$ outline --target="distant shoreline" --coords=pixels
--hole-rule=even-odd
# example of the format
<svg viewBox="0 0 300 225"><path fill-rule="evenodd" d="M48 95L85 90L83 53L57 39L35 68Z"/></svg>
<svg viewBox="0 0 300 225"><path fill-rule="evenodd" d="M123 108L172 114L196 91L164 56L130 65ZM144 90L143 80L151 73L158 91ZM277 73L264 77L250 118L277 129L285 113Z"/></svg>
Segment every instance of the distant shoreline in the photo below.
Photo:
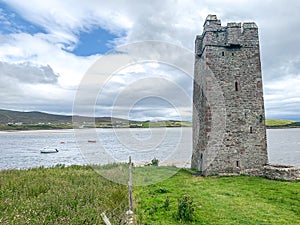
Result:
<svg viewBox="0 0 300 225"><path fill-rule="evenodd" d="M0 134L17 133L62 133L69 132L73 130L79 130L98 129L141 129L145 129L150 128L148 127L139 128L135 127L97 127L93 128L65 128L37 129L4 129L0 130ZM266 129L291 129L300 128L300 126L290 126L292 127L286 126L272 126L270 127L266 127ZM161 127L149 127L151 128L192 128L192 126L168 126L164 126L166 127L161 126Z"/></svg>
<svg viewBox="0 0 300 225"><path fill-rule="evenodd" d="M78 127L87 128L119 128L132 128L177 127L192 127L192 123L190 120L184 121L180 121L167 118L163 120L154 120L152 119L140 121L114 117L94 117L70 115L59 115L35 111L28 112L24 112L0 109L0 131L8 131L41 130L73 129L74 125ZM277 129L300 128L300 122L293 120L289 120L266 118L265 123L267 129ZM73 118L79 122L74 122Z"/></svg>
<svg viewBox="0 0 300 225"><path fill-rule="evenodd" d="M95 127L77 128L56 128L44 129L46 128L40 129L0 129L0 134L3 133L7 133L28 132L32 132L36 133L40 132L42 133L46 132L50 132L52 131L56 133L59 133L59 131L63 131L63 130L67 131L74 130L80 130L99 129L136 129L159 128L192 128L192 126L152 126L148 127Z"/></svg>
<svg viewBox="0 0 300 225"><path fill-rule="evenodd" d="M122 128L138 128L136 129L146 128L175 127L192 127L192 123L187 121L164 121L150 122L146 121L148 122L142 122L120 123L122 122L112 124L112 123L103 122L99 123L100 122L93 124L94 123L80 124L57 124L53 123L49 124L0 124L0 131L14 131L35 130L48 130L71 129L87 129L92 128L90 129L97 128L109 129Z"/></svg>
<svg viewBox="0 0 300 225"><path fill-rule="evenodd" d="M266 129L289 129L300 128L300 126L269 126L271 127L266 127Z"/></svg>

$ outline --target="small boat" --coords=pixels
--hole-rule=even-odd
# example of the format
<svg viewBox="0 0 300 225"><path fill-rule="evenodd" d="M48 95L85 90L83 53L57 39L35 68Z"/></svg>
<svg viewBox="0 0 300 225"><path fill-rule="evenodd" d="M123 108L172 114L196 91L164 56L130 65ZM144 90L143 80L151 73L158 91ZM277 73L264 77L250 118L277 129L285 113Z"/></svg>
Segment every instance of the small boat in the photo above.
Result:
<svg viewBox="0 0 300 225"><path fill-rule="evenodd" d="M61 141L60 144L65 144L65 142L63 141Z"/></svg>
<svg viewBox="0 0 300 225"><path fill-rule="evenodd" d="M88 142L92 143L96 143L96 140L88 140Z"/></svg>
<svg viewBox="0 0 300 225"><path fill-rule="evenodd" d="M45 148L47 147L43 148L41 151L40 149L40 153L55 153L59 152L57 148L52 148L54 149L50 148Z"/></svg>

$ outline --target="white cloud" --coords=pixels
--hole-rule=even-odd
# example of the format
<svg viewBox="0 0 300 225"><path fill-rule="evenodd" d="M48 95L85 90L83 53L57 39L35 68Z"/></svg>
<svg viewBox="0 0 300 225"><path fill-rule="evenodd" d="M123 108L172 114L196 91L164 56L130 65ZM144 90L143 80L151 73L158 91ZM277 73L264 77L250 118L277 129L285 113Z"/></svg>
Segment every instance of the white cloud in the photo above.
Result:
<svg viewBox="0 0 300 225"><path fill-rule="evenodd" d="M289 118L299 118L300 106L300 73L296 76L291 76L270 81L265 86L265 91L266 97L265 95L266 104L267 116L273 118L283 118L281 117Z"/></svg>
<svg viewBox="0 0 300 225"><path fill-rule="evenodd" d="M46 1L32 0L26 4L23 2L16 0L5 1L27 20L44 28L49 33L55 35L57 39L65 41L67 39L76 40L76 34L83 31L87 31L93 27L98 26L108 30L113 33L119 33L121 30L131 28L132 23L125 14L117 10L121 5L126 6L126 3L122 1L118 2L102 2L90 0L83 2L75 2L71 0L60 1L56 0Z"/></svg>
<svg viewBox="0 0 300 225"><path fill-rule="evenodd" d="M127 67L115 74L107 81L104 89L99 93L96 105L97 111L99 115L106 116L112 115L119 117L128 117L129 114L137 119L144 120L156 117L157 119L165 117L167 115L169 119L177 119L181 118L185 120L190 120L192 113L191 106L192 78L181 71L169 65L151 62L136 65L132 65Z"/></svg>
<svg viewBox="0 0 300 225"><path fill-rule="evenodd" d="M64 88L71 88L77 86L81 79L83 75L88 68L99 56L81 57L76 56L63 50L55 43L50 42L45 34L39 34L32 35L24 33L13 34L7 35L0 46L0 57L1 61L8 62L19 63L30 62L35 64L44 65L50 65L54 72L60 75L58 79L59 84Z"/></svg>
<svg viewBox="0 0 300 225"><path fill-rule="evenodd" d="M17 33L8 35L0 34L0 60L9 63L23 63L28 61L37 65L44 66L49 65L55 74L59 74L58 83L62 91L75 88L86 70L99 56L79 57L65 51L64 49L72 50L78 42L78 33L88 31L96 27L100 27L112 33L126 35L110 42L114 44L127 43L144 40L155 40L171 42L185 47L193 51L195 35L201 33L204 20L208 13L216 13L225 26L229 21L256 21L259 27L267 115L272 116L287 116L299 109L299 98L300 94L297 88L300 81L299 73L300 51L298 41L300 37L300 31L298 31L300 16L298 12L300 1L292 0L287 3L282 0L274 1L244 0L240 1L232 0L220 1L216 0L194 1L175 1L171 0L163 1L158 0L149 2L143 1L103 1L89 0L77 3L71 0L62 1L56 0L46 1L32 0L25 3L18 0L5 1L25 19L45 29L46 33L29 34L23 33ZM118 77L120 85L125 84L131 77ZM142 72L143 67L137 67L135 73ZM190 87L186 83L185 88ZM4 21L0 15L0 20Z"/></svg>

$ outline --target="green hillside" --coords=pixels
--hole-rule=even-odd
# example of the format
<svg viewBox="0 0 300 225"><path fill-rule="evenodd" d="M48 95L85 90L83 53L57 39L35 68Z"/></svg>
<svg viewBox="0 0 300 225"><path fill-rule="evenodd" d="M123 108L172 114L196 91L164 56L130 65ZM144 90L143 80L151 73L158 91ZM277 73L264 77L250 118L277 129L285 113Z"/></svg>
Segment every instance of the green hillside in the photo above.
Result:
<svg viewBox="0 0 300 225"><path fill-rule="evenodd" d="M297 127L299 126L300 128L300 122L297 122L292 120L288 120L274 119L266 119L266 126L269 127Z"/></svg>
<svg viewBox="0 0 300 225"><path fill-rule="evenodd" d="M86 128L97 126L95 127L100 128L111 128L115 127L122 128L133 128L166 127L187 127L192 126L192 123L187 121L177 121L173 120L159 121L154 122L152 121L139 121L129 120L121 118L109 117L95 117L78 116L64 115L58 115L41 112L32 111L30 112L24 112L8 110L0 109L0 130L34 130L47 129L45 130L54 129L69 129L74 127L72 126ZM72 123L74 118L79 123Z"/></svg>

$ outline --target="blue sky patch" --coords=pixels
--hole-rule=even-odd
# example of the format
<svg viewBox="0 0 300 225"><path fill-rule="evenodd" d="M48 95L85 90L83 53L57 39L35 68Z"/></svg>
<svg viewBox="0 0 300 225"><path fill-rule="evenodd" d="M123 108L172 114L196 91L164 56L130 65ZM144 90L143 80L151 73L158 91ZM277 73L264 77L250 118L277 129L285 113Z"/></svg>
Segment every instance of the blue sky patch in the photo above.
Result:
<svg viewBox="0 0 300 225"><path fill-rule="evenodd" d="M17 13L12 9L4 3L0 2L0 33L5 34L18 33L23 32L31 34L40 33L46 33L46 32L43 28L43 27L33 24L30 22L24 19Z"/></svg>
<svg viewBox="0 0 300 225"><path fill-rule="evenodd" d="M109 43L114 39L119 37L117 36L112 34L103 29L100 28L94 29L89 32L83 32L78 35L79 42L75 48L72 52L76 55L81 56L87 56L97 54L103 54L107 52L108 51L113 49L113 44Z"/></svg>
<svg viewBox="0 0 300 225"><path fill-rule="evenodd" d="M114 35L103 29L98 27L86 32L82 32L77 35L79 41L73 50L67 52L73 53L78 56L88 56L96 54L103 54L113 49L114 45L110 42L119 36ZM24 32L32 35L38 33L48 33L43 27L32 23L26 20L10 7L4 3L0 1L0 33L4 34L19 33Z"/></svg>

